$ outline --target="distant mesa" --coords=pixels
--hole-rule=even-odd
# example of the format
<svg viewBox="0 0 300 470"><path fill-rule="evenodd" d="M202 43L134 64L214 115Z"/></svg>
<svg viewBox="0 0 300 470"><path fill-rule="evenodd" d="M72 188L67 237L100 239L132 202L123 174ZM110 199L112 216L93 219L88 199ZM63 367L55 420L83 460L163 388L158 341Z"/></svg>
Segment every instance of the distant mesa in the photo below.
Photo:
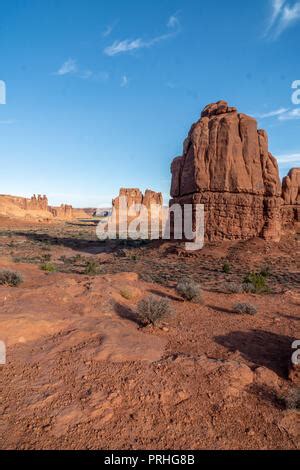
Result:
<svg viewBox="0 0 300 470"><path fill-rule="evenodd" d="M281 185L277 161L269 151L267 131L257 129L257 122L254 118L238 112L236 108L228 106L227 101L220 101L205 107L199 120L193 125L184 143L182 156L175 158L171 167L172 176L170 204L205 204L206 238L212 241L222 240L245 239L261 237L267 240L279 241L284 229L295 228L295 224L300 221L299 178L300 169L292 169Z"/></svg>
<svg viewBox="0 0 300 470"><path fill-rule="evenodd" d="M49 206L46 195L34 195L30 198L26 198L17 196L4 195L0 195L0 216L3 216L11 218L30 219L45 221L49 221L54 219L61 220L70 220L78 218L88 218L91 216L82 209L75 209L70 205L63 204L59 207Z"/></svg>

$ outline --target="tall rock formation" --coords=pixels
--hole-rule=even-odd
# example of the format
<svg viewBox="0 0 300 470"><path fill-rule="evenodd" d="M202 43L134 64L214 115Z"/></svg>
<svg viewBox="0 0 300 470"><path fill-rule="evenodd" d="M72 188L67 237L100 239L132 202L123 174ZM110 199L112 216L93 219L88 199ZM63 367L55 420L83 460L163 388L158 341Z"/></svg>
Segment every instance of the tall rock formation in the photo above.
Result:
<svg viewBox="0 0 300 470"><path fill-rule="evenodd" d="M120 220L120 218L126 216L129 223L138 217L147 222L149 229L154 219L158 224L162 217L163 199L162 194L147 189L144 195L138 188L120 188L119 196L112 201L113 209L115 209L117 220L117 224ZM124 206L121 209L121 197L126 197ZM141 211L142 207L146 207L147 211L146 213Z"/></svg>
<svg viewBox="0 0 300 470"><path fill-rule="evenodd" d="M296 222L300 222L300 168L292 168L289 173L283 180L282 185L282 197L283 201L282 214L282 222L284 228L293 228Z"/></svg>
<svg viewBox="0 0 300 470"><path fill-rule="evenodd" d="M236 108L230 107L224 100L209 105L204 109L198 122L193 125L183 146L183 155L174 160L171 167L172 175L171 195L173 199L170 203L189 204L204 204L205 209L206 235L208 240L239 239L246 239L259 236L269 240L279 241L281 234L281 208L282 202L281 195L282 191L277 162L268 149L268 140L266 131L258 130L256 120L244 114L239 113Z"/></svg>
<svg viewBox="0 0 300 470"><path fill-rule="evenodd" d="M120 209L120 204L121 198L125 198L127 207L127 213L130 209L130 215L134 216L138 215L140 211L140 207L143 201L143 195L141 191L137 188L121 188L119 192L119 196L114 199L113 198L112 205L114 209L115 209L118 214Z"/></svg>
<svg viewBox="0 0 300 470"><path fill-rule="evenodd" d="M66 220L74 218L73 215L73 208L71 205L61 204L61 206L57 207L55 207L49 206L49 210L53 215L56 219L57 218L64 220L66 219Z"/></svg>
<svg viewBox="0 0 300 470"><path fill-rule="evenodd" d="M112 205L118 212L120 205L120 198L125 196L126 200L127 211L131 210L130 211L132 216L138 215L140 211L141 205L144 205L147 209L151 209L151 205L156 205L163 206L163 198L161 193L158 193L148 189L146 190L144 195L138 188L121 188L119 192L119 196L112 201Z"/></svg>

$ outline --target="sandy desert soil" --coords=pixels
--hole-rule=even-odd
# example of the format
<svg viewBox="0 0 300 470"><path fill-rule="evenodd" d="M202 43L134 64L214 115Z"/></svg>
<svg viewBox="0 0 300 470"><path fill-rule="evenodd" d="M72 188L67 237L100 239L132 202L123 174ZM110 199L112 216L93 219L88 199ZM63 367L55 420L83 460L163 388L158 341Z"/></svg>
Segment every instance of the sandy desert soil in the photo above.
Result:
<svg viewBox="0 0 300 470"><path fill-rule="evenodd" d="M12 221L2 218L0 222L0 269L9 269L21 273L25 281L18 287L0 286L0 339L7 343L7 364L0 367L0 449L295 449L300 447L300 419L298 410L287 410L283 399L292 388L288 375L292 341L300 337L299 254L296 235L287 236L277 245L260 240L207 244L202 252L188 255L177 244L153 242L149 243L99 242L95 236L95 226L92 221L60 224L32 224ZM150 294L169 299L172 314L155 327L141 328L136 319L137 302ZM225 290L228 282L241 283L246 274L266 267L270 269L269 284L271 293L262 295L241 293L233 295ZM187 276L202 285L204 301L201 305L183 301L175 291L176 283ZM249 302L257 307L258 313L254 316L233 314L233 305L238 302ZM91 261L97 263L97 275L87 275L87 267ZM52 263L56 271L49 273L41 270L42 263ZM228 275L222 271L225 260L230 264L231 271Z"/></svg>

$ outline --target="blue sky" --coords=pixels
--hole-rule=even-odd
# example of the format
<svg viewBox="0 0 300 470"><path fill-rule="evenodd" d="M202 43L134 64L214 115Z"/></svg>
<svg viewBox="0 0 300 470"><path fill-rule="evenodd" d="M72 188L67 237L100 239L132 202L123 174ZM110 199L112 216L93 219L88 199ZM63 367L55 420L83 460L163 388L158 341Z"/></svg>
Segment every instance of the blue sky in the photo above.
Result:
<svg viewBox="0 0 300 470"><path fill-rule="evenodd" d="M260 126L268 131L271 151L279 159L282 176L293 166L300 166L300 105L292 102L292 83L300 78L299 53L300 31L300 2L293 0L255 0L244 2L237 0L147 0L1 0L0 25L0 80L5 81L7 90L6 105L0 105L0 156L1 162L0 193L29 196L33 193L46 193L52 205L64 202L79 206L107 206L121 187L151 188L163 192L167 200L169 193L171 159L181 154L183 141L192 123L197 120L203 107L208 103L224 99L241 111L256 116Z"/></svg>

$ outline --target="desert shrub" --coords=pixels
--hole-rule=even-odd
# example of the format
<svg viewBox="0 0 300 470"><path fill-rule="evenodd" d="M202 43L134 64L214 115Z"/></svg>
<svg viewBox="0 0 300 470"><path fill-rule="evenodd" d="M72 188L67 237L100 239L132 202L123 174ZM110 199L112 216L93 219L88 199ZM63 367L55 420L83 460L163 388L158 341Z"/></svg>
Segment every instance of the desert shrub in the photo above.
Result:
<svg viewBox="0 0 300 470"><path fill-rule="evenodd" d="M46 263L41 264L40 268L44 271L49 273L54 272L58 269L56 267L53 263L49 262L44 262Z"/></svg>
<svg viewBox="0 0 300 470"><path fill-rule="evenodd" d="M266 278L270 277L271 273L270 267L266 265L267 266L262 266L259 274Z"/></svg>
<svg viewBox="0 0 300 470"><path fill-rule="evenodd" d="M242 292L246 293L250 293L253 294L257 293L256 289L254 285L250 283L246 283L246 282L242 284Z"/></svg>
<svg viewBox="0 0 300 470"><path fill-rule="evenodd" d="M10 286L12 287L16 287L23 282L23 279L21 275L17 272L12 271L8 270L0 270L0 285Z"/></svg>
<svg viewBox="0 0 300 470"><path fill-rule="evenodd" d="M66 264L70 265L75 264L80 261L81 261L81 256L82 255L78 254L75 256L71 257L67 257L64 255L63 255L58 259L61 261L65 264Z"/></svg>
<svg viewBox="0 0 300 470"><path fill-rule="evenodd" d="M233 309L234 313L238 314L242 314L253 315L257 314L257 308L254 306L248 303L239 303L235 305Z"/></svg>
<svg viewBox="0 0 300 470"><path fill-rule="evenodd" d="M223 291L226 293L237 294L243 293L244 291L243 287L241 284L234 282L226 282L225 284L224 282L224 287Z"/></svg>
<svg viewBox="0 0 300 470"><path fill-rule="evenodd" d="M139 255L135 254L133 254L129 256L130 260L134 261L138 261L139 259Z"/></svg>
<svg viewBox="0 0 300 470"><path fill-rule="evenodd" d="M170 307L169 302L165 299L159 298L152 295L145 299L141 300L138 304L137 311L139 320L144 324L150 324L154 325L160 320L170 313Z"/></svg>
<svg viewBox="0 0 300 470"><path fill-rule="evenodd" d="M269 289L266 276L261 273L256 273L252 272L247 275L244 280L244 288L245 292L259 293L265 293L269 292Z"/></svg>
<svg viewBox="0 0 300 470"><path fill-rule="evenodd" d="M95 261L93 260L89 260L91 261L87 261L84 272L84 274L91 276L92 276L96 275L100 273L100 268L99 264Z"/></svg>
<svg viewBox="0 0 300 470"><path fill-rule="evenodd" d="M127 257L127 251L124 249L118 249L115 254L116 257L125 258Z"/></svg>
<svg viewBox="0 0 300 470"><path fill-rule="evenodd" d="M50 262L52 257L52 255L50 254L44 254L42 257L43 262Z"/></svg>
<svg viewBox="0 0 300 470"><path fill-rule="evenodd" d="M177 285L176 290L185 300L192 301L195 303L202 303L203 299L202 298L202 291L199 285L194 282L193 280L187 279L186 280L180 281Z"/></svg>
<svg viewBox="0 0 300 470"><path fill-rule="evenodd" d="M294 388L290 390L289 394L284 398L284 402L287 409L294 410L300 410L300 387L294 387Z"/></svg>
<svg viewBox="0 0 300 470"><path fill-rule="evenodd" d="M229 274L231 271L231 266L229 262L227 261L225 261L223 265L222 271L224 272L222 273Z"/></svg>
<svg viewBox="0 0 300 470"><path fill-rule="evenodd" d="M123 288L120 292L120 294L123 298L127 300L131 300L133 296L133 295L131 290L127 288Z"/></svg>

